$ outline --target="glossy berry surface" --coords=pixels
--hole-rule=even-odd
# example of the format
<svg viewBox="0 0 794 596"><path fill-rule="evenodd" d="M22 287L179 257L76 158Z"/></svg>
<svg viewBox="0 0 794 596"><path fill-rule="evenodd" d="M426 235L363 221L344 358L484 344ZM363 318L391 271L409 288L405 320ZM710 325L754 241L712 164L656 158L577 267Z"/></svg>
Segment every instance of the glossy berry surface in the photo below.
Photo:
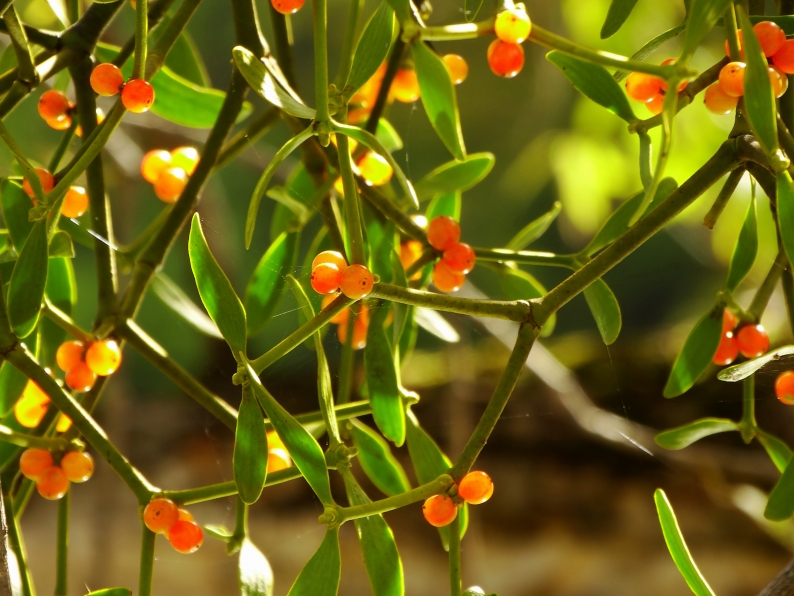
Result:
<svg viewBox="0 0 794 596"><path fill-rule="evenodd" d="M418 79L415 70L406 68L402 68L396 72L390 91L394 98L399 101L405 103L411 103L419 99L420 95L420 89Z"/></svg>
<svg viewBox="0 0 794 596"><path fill-rule="evenodd" d="M522 70L524 63L524 51L521 45L509 43L496 39L489 46L487 52L487 61L492 72L498 76L506 78L513 78Z"/></svg>
<svg viewBox="0 0 794 596"><path fill-rule="evenodd" d="M97 65L93 70L90 77L90 83L93 90L100 96L112 96L118 94L124 84L124 78L120 69L115 65L108 63L103 63Z"/></svg>
<svg viewBox="0 0 794 596"><path fill-rule="evenodd" d="M48 193L54 188L55 184L54 177L47 169L41 168L34 168L42 187L44 193ZM23 191L30 197L34 197L34 192L26 177L23 182Z"/></svg>
<svg viewBox="0 0 794 596"><path fill-rule="evenodd" d="M121 349L117 341L113 339L107 339L92 343L86 352L86 362L91 371L100 376L108 376L114 373L120 366L122 359Z"/></svg>
<svg viewBox="0 0 794 596"><path fill-rule="evenodd" d="M644 105L652 115L657 115L662 113L663 109L663 105L665 96L663 93L660 93L651 100Z"/></svg>
<svg viewBox="0 0 794 596"><path fill-rule="evenodd" d="M150 183L155 184L161 175L171 164L171 153L164 150L158 149L147 152L144 156L141 162L141 173L144 179Z"/></svg>
<svg viewBox="0 0 794 596"><path fill-rule="evenodd" d="M458 488L458 495L468 503L473 505L485 503L493 495L494 486L490 476L484 472L480 471L475 471L467 474L460 482Z"/></svg>
<svg viewBox="0 0 794 596"><path fill-rule="evenodd" d="M37 107L39 115L46 121L60 121L67 119L67 112L71 109L72 105L68 98L63 92L56 90L47 90L40 96Z"/></svg>
<svg viewBox="0 0 794 596"><path fill-rule="evenodd" d="M78 363L83 360L84 345L82 342L75 340L71 340L61 344L56 352L56 362L58 366L62 371L67 372Z"/></svg>
<svg viewBox="0 0 794 596"><path fill-rule="evenodd" d="M445 54L442 58L448 69L449 70L452 82L456 85L462 83L467 78L469 69L466 61L462 56L455 54Z"/></svg>
<svg viewBox="0 0 794 596"><path fill-rule="evenodd" d="M794 39L786 40L782 47L772 56L772 61L774 65L786 74L794 74Z"/></svg>
<svg viewBox="0 0 794 596"><path fill-rule="evenodd" d="M740 353L747 358L754 358L762 355L768 351L770 343L769 337L762 325L748 325L740 328L736 335Z"/></svg>
<svg viewBox="0 0 794 596"><path fill-rule="evenodd" d="M446 495L434 495L427 499L423 505L423 514L427 522L436 527L442 527L451 523L455 518L457 514L457 507L451 498Z"/></svg>
<svg viewBox="0 0 794 596"><path fill-rule="evenodd" d="M494 25L494 30L497 38L503 42L511 44L520 44L528 38L531 31L531 21L526 11L523 6L518 6L511 9L503 10L497 14Z"/></svg>
<svg viewBox="0 0 794 596"><path fill-rule="evenodd" d="M777 378L775 382L775 392L778 399L783 403L787 405L794 405L794 371L789 370L781 373Z"/></svg>
<svg viewBox="0 0 794 596"><path fill-rule="evenodd" d="M452 217L446 216L439 216L432 219L428 225L427 234L428 243L437 250L444 251L451 247L459 241L461 233L459 224Z"/></svg>
<svg viewBox="0 0 794 596"><path fill-rule="evenodd" d="M342 272L341 281L339 286L343 294L349 298L358 299L365 297L371 292L374 284L374 278L371 272L365 266L358 264L354 264L349 266Z"/></svg>
<svg viewBox="0 0 794 596"><path fill-rule="evenodd" d="M391 178L393 174L393 168L383 156L373 152L368 152L358 161L358 168L361 176L372 186L380 186L387 183Z"/></svg>
<svg viewBox="0 0 794 596"><path fill-rule="evenodd" d="M432 278L433 283L438 290L445 293L450 293L458 291L465 281L465 274L454 273L448 268L443 260L436 263L433 269Z"/></svg>
<svg viewBox="0 0 794 596"><path fill-rule="evenodd" d="M305 0L271 0L271 3L274 9L278 12L285 15L293 14L302 8Z"/></svg>
<svg viewBox="0 0 794 596"><path fill-rule="evenodd" d="M742 62L731 62L722 68L719 75L719 84L724 93L733 97L741 97L744 93L744 78L746 65Z"/></svg>
<svg viewBox="0 0 794 596"><path fill-rule="evenodd" d="M707 109L711 112L718 115L725 115L731 113L737 106L739 98L726 94L718 83L714 83L707 88L704 95L704 102Z"/></svg>
<svg viewBox="0 0 794 596"><path fill-rule="evenodd" d="M179 517L177 505L169 499L163 498L157 498L152 500L146 505L143 515L143 520L147 528L151 531L157 533L164 533L172 528L177 522Z"/></svg>
<svg viewBox="0 0 794 596"><path fill-rule="evenodd" d="M788 87L788 78L785 73L773 66L769 66L768 70L770 81L775 97L778 98L782 96L786 91Z"/></svg>
<svg viewBox="0 0 794 596"><path fill-rule="evenodd" d="M320 264L325 263L329 263L335 265L342 272L347 266L347 262L344 256L340 252L331 250L321 252L313 259L311 267L313 269Z"/></svg>
<svg viewBox="0 0 794 596"><path fill-rule="evenodd" d="M625 85L628 96L632 99L639 102L648 102L652 100L659 94L662 89L662 80L657 77L643 73L632 72L627 76Z"/></svg>
<svg viewBox="0 0 794 596"><path fill-rule="evenodd" d="M722 332L726 333L734 330L738 324L739 320L733 312L726 307L723 311L723 323Z"/></svg>
<svg viewBox="0 0 794 596"><path fill-rule="evenodd" d="M53 465L53 458L49 451L43 449L29 448L22 453L19 463L20 472L27 478L32 480L36 480L49 468Z"/></svg>
<svg viewBox="0 0 794 596"><path fill-rule="evenodd" d="M45 120L48 126L49 126L55 130L60 131L68 130L72 125L73 122L71 116L65 115L64 117L57 119L51 119ZM79 130L79 126L76 128Z"/></svg>
<svg viewBox="0 0 794 596"><path fill-rule="evenodd" d="M476 257L473 249L468 244L462 243L456 243L443 252L442 261L447 268L452 272L458 274L467 274L473 269L476 261Z"/></svg>
<svg viewBox="0 0 794 596"><path fill-rule="evenodd" d="M188 146L184 146L173 150L170 154L171 160L171 165L174 167L181 168L189 176L193 174L199 161L199 153L196 148Z"/></svg>
<svg viewBox="0 0 794 596"><path fill-rule="evenodd" d="M66 193L62 206L61 213L64 217L71 218L77 218L83 215L88 208L89 200L86 191L83 187L73 186Z"/></svg>
<svg viewBox="0 0 794 596"><path fill-rule="evenodd" d="M342 271L334 264L325 262L313 267L310 279L311 286L318 294L330 294L335 292L339 289L342 278Z"/></svg>
<svg viewBox="0 0 794 596"><path fill-rule="evenodd" d="M131 79L123 88L121 92L122 103L126 109L134 113L142 113L148 111L155 100L155 94L154 89L149 82L141 79Z"/></svg>
<svg viewBox="0 0 794 596"><path fill-rule="evenodd" d="M66 373L64 381L69 388L76 392L87 392L94 386L97 376L89 367L85 362L80 362L75 365Z"/></svg>
<svg viewBox="0 0 794 596"><path fill-rule="evenodd" d="M36 481L36 487L40 495L46 499L51 500L56 500L62 498L66 493L69 487L69 482L63 470L58 466L49 466L39 477Z"/></svg>
<svg viewBox="0 0 794 596"><path fill-rule="evenodd" d="M169 166L163 170L154 184L154 191L157 197L164 202L168 203L172 203L176 201L182 193L188 181L188 176L181 168L171 167Z"/></svg>
<svg viewBox="0 0 794 596"><path fill-rule="evenodd" d="M183 554L189 554L197 551L203 542L203 532L200 526L193 521L185 520L178 520L168 531L168 539L174 549Z"/></svg>
<svg viewBox="0 0 794 596"><path fill-rule="evenodd" d="M754 25L753 29L760 44L762 51L767 58L772 56L780 50L786 40L785 32L775 23L771 21L763 21Z"/></svg>
<svg viewBox="0 0 794 596"><path fill-rule="evenodd" d="M713 363L720 366L725 366L731 364L737 357L739 353L739 347L738 342L733 332L729 331L723 333L716 352L713 358Z"/></svg>
<svg viewBox="0 0 794 596"><path fill-rule="evenodd" d="M92 476L94 469L94 461L90 454L83 451L69 451L61 459L60 465L69 481L76 483L81 483L87 481Z"/></svg>

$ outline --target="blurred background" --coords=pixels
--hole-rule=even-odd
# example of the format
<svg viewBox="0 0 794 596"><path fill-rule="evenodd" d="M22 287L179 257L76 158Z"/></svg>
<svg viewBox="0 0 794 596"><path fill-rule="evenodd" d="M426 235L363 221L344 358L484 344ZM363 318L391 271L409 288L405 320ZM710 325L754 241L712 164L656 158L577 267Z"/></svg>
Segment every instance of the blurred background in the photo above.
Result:
<svg viewBox="0 0 794 596"><path fill-rule="evenodd" d="M691 327L715 302L749 201L750 183L745 177L713 232L700 223L717 193L714 188L605 278L620 300L624 330L613 346L605 347L582 297L563 308L553 336L543 339L478 464L494 478L496 490L488 505L473 509L464 548L464 582L504 596L684 595L689 592L666 552L651 496L657 486L667 490L695 559L719 596L757 594L789 560L794 546L792 527L760 520L765 497L778 475L759 445L744 446L736 432L711 438L682 452L665 453L653 444L653 433L704 416L740 417L741 387L719 382L710 374L690 392L672 401L661 396L670 366ZM491 151L497 158L492 174L463 196L463 240L475 246L501 247L523 226L561 201L562 215L533 249L567 253L581 249L616 206L639 190L638 143L621 120L580 96L545 58L545 49L525 43L527 66L514 80L492 76L485 57L490 38L436 44L440 52L462 54L470 65L470 77L456 89L468 151ZM175 490L231 479L232 435L127 346L121 371L112 378L95 415L121 450L156 485ZM404 368L403 384L422 395L414 410L423 425L454 460L472 430L505 364L510 329L485 327L471 317L447 316L461 340L449 345L421 331L416 352ZM134 498L101 460L91 482L73 487L70 594L116 585L136 587L140 526ZM281 123L247 152L211 177L198 205L209 244L240 294L269 241L265 231L275 203L264 201L252 249L242 249L242 226L250 195L261 172L290 133ZM148 149L202 144L207 132L173 125L152 114L128 116L105 150L106 179L118 243L130 243L163 208L137 168ZM324 535L316 519L323 509L302 480L267 489L251 511L252 537L274 567L277 594L284 594ZM585 44L627 55L684 18L683 2L640 1L623 30L604 43L598 36L610 0L529 1L526 8L535 23ZM199 334L149 293L137 321L171 356L216 393L237 406L240 391L229 382L236 366L225 343ZM230 595L236 591L236 559L225 556L224 544L208 536L196 555L180 555L158 538L155 594ZM419 504L387 515L404 561L407 595L435 595L447 592L446 556L435 531L423 521ZM715 151L731 127L733 118L712 116L698 100L678 116L668 173L681 183ZM227 1L205 0L187 28L213 87L224 90L229 82L234 35ZM406 145L395 156L413 181L450 158L419 105L393 104L387 114ZM315 355L303 346L267 370L262 381L293 414L316 409ZM41 595L53 589L56 505L34 495L22 524L34 580ZM37 91L5 120L31 160L46 163L59 137L36 114ZM758 416L761 427L792 443L791 412L775 399L772 384L783 362L757 376ZM767 199L759 193L760 249L756 265L737 295L743 306L772 263L777 249ZM292 18L298 89L312 103L311 12L307 6ZM75 319L89 329L96 309L93 254L79 245L74 263L79 290ZM350 524L343 529L342 595L370 593L354 530ZM295 302L287 295L266 330L251 342L250 354L259 354L285 337L299 322ZM172 249L164 271L199 304L187 257L185 232ZM17 0L24 23L57 30L59 23L45 0ZM776 346L791 342L779 291L762 320ZM232 499L190 507L199 523L234 525ZM335 72L348 2L330 0L330 66ZM134 10L124 5L103 40L121 46L133 32ZM497 278L486 268L476 268L465 291L503 297ZM722 58L722 38L715 32L695 57L693 67L703 70ZM435 0L431 24L462 22L462 2ZM536 268L530 271L549 288L563 279L564 271ZM657 63L678 53L675 38L649 58ZM325 340L333 372L340 346L333 332ZM0 146L0 176L13 174L10 154ZM270 39L267 3L259 2L264 33ZM276 180L282 183L297 161L286 162ZM496 3L486 0L480 15L489 15ZM374 11L378 2L366 0L365 17ZM265 106L258 97L248 96L257 111ZM632 104L640 118L649 117L643 106ZM396 455L411 469L404 447ZM381 497L373 486L364 484L373 498ZM307 233L300 263L313 233Z"/></svg>

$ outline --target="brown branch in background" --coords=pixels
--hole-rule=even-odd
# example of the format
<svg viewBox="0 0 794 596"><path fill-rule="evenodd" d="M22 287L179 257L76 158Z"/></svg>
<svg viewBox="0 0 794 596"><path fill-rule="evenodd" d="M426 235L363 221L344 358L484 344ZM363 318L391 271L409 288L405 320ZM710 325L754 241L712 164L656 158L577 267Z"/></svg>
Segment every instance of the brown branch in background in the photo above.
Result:
<svg viewBox="0 0 794 596"><path fill-rule="evenodd" d="M794 560L781 572L758 596L794 596Z"/></svg>

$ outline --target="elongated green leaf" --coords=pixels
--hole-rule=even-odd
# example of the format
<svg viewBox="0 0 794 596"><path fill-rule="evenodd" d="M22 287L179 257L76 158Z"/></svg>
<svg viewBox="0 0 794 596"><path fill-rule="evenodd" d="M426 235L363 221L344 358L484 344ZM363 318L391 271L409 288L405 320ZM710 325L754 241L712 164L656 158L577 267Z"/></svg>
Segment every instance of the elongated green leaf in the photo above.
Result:
<svg viewBox="0 0 794 596"><path fill-rule="evenodd" d="M36 327L46 287L48 268L47 223L45 219L35 223L22 249L11 276L8 294L8 311L9 321L14 332L20 338L25 337L31 333Z"/></svg>
<svg viewBox="0 0 794 596"><path fill-rule="evenodd" d="M673 561L689 587L696 596L714 596L713 592L697 567L689 551L682 534L673 510L663 490L657 489L654 494L654 498L664 537Z"/></svg>
<svg viewBox="0 0 794 596"><path fill-rule="evenodd" d="M442 215L446 215L458 221L460 220L462 198L460 190L459 191L436 195L429 203L425 214L428 222L434 218Z"/></svg>
<svg viewBox="0 0 794 596"><path fill-rule="evenodd" d="M493 167L496 158L490 153L479 153L470 155L461 161L453 161L445 163L431 171L416 184L416 192L421 202L440 194L458 191L464 191L474 186L486 177Z"/></svg>
<svg viewBox="0 0 794 596"><path fill-rule="evenodd" d="M131 590L124 588L109 588L103 589L97 591L93 591L85 596L131 596L132 594Z"/></svg>
<svg viewBox="0 0 794 596"><path fill-rule="evenodd" d="M399 134L393 126L384 118L379 118L375 136L387 152L393 153L402 149L403 147L403 142Z"/></svg>
<svg viewBox="0 0 794 596"><path fill-rule="evenodd" d="M410 4L410 0L387 0L394 10L397 18L400 23L404 22L410 18L412 13L411 5Z"/></svg>
<svg viewBox="0 0 794 596"><path fill-rule="evenodd" d="M273 78L267 70L262 62L258 60L254 54L242 46L236 46L232 52L236 66L254 91L269 102L291 115L299 118L310 119L315 118L315 110L304 105L283 89Z"/></svg>
<svg viewBox="0 0 794 596"><path fill-rule="evenodd" d="M74 247L71 238L68 233L62 230L58 230L51 237L48 249L48 253L49 257L54 258L60 257L67 258L74 258L75 254Z"/></svg>
<svg viewBox="0 0 794 596"><path fill-rule="evenodd" d="M794 263L794 184L790 175L787 171L779 173L776 177L777 201L777 207L778 221L781 239L786 253L790 261Z"/></svg>
<svg viewBox="0 0 794 596"><path fill-rule="evenodd" d="M439 137L450 152L457 160L465 160L466 154L460 123L454 86L450 77L449 71L442 59L421 41L412 43L412 51L422 99L428 118Z"/></svg>
<svg viewBox="0 0 794 596"><path fill-rule="evenodd" d="M165 65L174 73L186 79L193 84L205 87L209 86L209 79L206 68L201 59L198 49L187 31L183 30L166 56ZM166 29L171 19L169 15L165 15L159 25L150 35L150 44L156 43Z"/></svg>
<svg viewBox="0 0 794 596"><path fill-rule="evenodd" d="M731 0L692 0L684 33L684 37L682 53L680 59L685 62L692 56L703 39L709 32L731 3Z"/></svg>
<svg viewBox="0 0 794 596"><path fill-rule="evenodd" d="M252 504L257 501L265 485L268 459L268 447L263 413L256 399L248 388L243 388L242 399L238 415L233 455L233 465L234 477L240 499L247 504Z"/></svg>
<svg viewBox="0 0 794 596"><path fill-rule="evenodd" d="M790 460L780 478L770 494L764 514L767 519L778 521L787 519L794 515L794 466Z"/></svg>
<svg viewBox="0 0 794 596"><path fill-rule="evenodd" d="M267 196L289 210L295 216L293 220L297 225L297 227L302 227L308 220L312 214L311 208L299 200L293 197L291 193L284 187L277 186L269 189L266 193Z"/></svg>
<svg viewBox="0 0 794 596"><path fill-rule="evenodd" d="M241 592L241 596L273 596L274 579L271 567L267 559L253 543L246 538L242 543L239 554L238 578Z"/></svg>
<svg viewBox="0 0 794 596"><path fill-rule="evenodd" d="M32 207L31 199L23 192L21 185L4 178L0 183L0 203L2 207L3 219L11 237L11 241L17 252L21 251L27 237L33 226L33 222L29 221L28 213Z"/></svg>
<svg viewBox="0 0 794 596"><path fill-rule="evenodd" d="M740 233L732 258L726 285L728 291L733 292L750 271L755 261L758 250L758 234L755 196L753 196L750 202L743 226Z"/></svg>
<svg viewBox="0 0 794 596"><path fill-rule="evenodd" d="M660 47L664 43L680 34L685 28L685 24L681 24L660 34L646 43L636 52L630 58L634 60L643 61ZM624 70L619 70L614 73L613 77L619 83L628 76L629 72Z"/></svg>
<svg viewBox="0 0 794 596"><path fill-rule="evenodd" d="M374 418L378 427L385 437L392 441L398 446L402 445L405 439L405 418L393 352L383 325L388 312L388 308L376 308L371 310L371 318L367 333L367 343L364 353L366 376Z"/></svg>
<svg viewBox="0 0 794 596"><path fill-rule="evenodd" d="M572 85L584 95L590 99L626 121L633 121L636 117L623 91L608 71L602 66L586 62L555 50L548 53L546 57L549 61L560 69Z"/></svg>
<svg viewBox="0 0 794 596"><path fill-rule="evenodd" d="M295 265L300 234L296 232L284 232L274 241L261 258L248 284L245 294L245 307L247 315L248 333L254 335L261 331L273 315L286 289L286 274L290 273Z"/></svg>
<svg viewBox="0 0 794 596"><path fill-rule="evenodd" d="M451 343L456 343L460 340L460 336L454 328L438 311L422 307L416 307L414 313L414 321L421 327L433 335L444 341Z"/></svg>
<svg viewBox="0 0 794 596"><path fill-rule="evenodd" d="M545 288L529 273L516 267L506 267L497 270L502 288L508 298L512 300L527 300L544 296L547 293ZM543 337L551 334L556 324L556 314L550 317L543 327L542 332Z"/></svg>
<svg viewBox="0 0 794 596"><path fill-rule="evenodd" d="M290 589L287 596L337 596L341 574L341 555L339 543L338 528L328 529L319 548L304 567Z"/></svg>
<svg viewBox="0 0 794 596"><path fill-rule="evenodd" d="M222 335L214 321L183 292L181 288L162 272L158 272L152 279L151 288L155 295L176 314L200 332L215 338L222 339Z"/></svg>
<svg viewBox="0 0 794 596"><path fill-rule="evenodd" d="M17 400L21 397L28 380L26 376L10 364L4 360L0 366L0 416L5 416L12 410Z"/></svg>
<svg viewBox="0 0 794 596"><path fill-rule="evenodd" d="M517 251L522 250L539 238L545 233L560 213L562 206L560 202L555 202L551 210L529 223L510 240L506 246L507 249Z"/></svg>
<svg viewBox="0 0 794 596"><path fill-rule="evenodd" d="M636 5L637 0L612 0L604 23L601 32L601 39L605 39L610 37L616 33L622 26L628 18Z"/></svg>
<svg viewBox="0 0 794 596"><path fill-rule="evenodd" d="M665 397L674 397L682 394L691 388L697 380L708 367L712 360L719 344L722 331L723 309L718 306L699 321L688 336L683 348L676 360L663 392Z"/></svg>
<svg viewBox="0 0 794 596"><path fill-rule="evenodd" d="M756 429L756 437L765 449L773 463L781 473L785 470L792 457L792 450L782 441L776 437L759 429Z"/></svg>
<svg viewBox="0 0 794 596"><path fill-rule="evenodd" d="M622 325L622 318L618 302L611 290L603 280L599 279L584 290L584 296L598 327L600 333L605 344L610 345L617 339Z"/></svg>
<svg viewBox="0 0 794 596"><path fill-rule="evenodd" d="M660 433L655 437L656 443L667 449L676 450L684 448L705 437L720 433L739 430L738 425L730 419L708 418L704 418Z"/></svg>
<svg viewBox="0 0 794 596"><path fill-rule="evenodd" d="M401 465L393 456L387 442L368 426L354 419L348 425L353 441L358 450L358 460L364 471L377 488L387 495L392 496L410 490L410 484Z"/></svg>
<svg viewBox="0 0 794 596"><path fill-rule="evenodd" d="M201 299L211 318L215 323L235 356L246 348L246 313L229 280L215 259L208 247L197 212L192 220L188 246L191 265Z"/></svg>
<svg viewBox="0 0 794 596"><path fill-rule="evenodd" d="M483 0L464 0L464 15L467 22L472 22L476 17L482 5Z"/></svg>
<svg viewBox="0 0 794 596"><path fill-rule="evenodd" d="M794 355L794 345L788 345L774 350L764 355L724 369L718 373L718 379L729 382L734 382L742 380L748 377L756 372L768 363L779 360L783 356Z"/></svg>
<svg viewBox="0 0 794 596"><path fill-rule="evenodd" d="M349 97L374 75L388 55L394 34L394 11L387 1L381 1L380 5L367 24L356 48L350 73L344 93Z"/></svg>
<svg viewBox="0 0 794 596"><path fill-rule="evenodd" d="M68 315L72 315L72 307L76 303L77 295L75 278L71 260L63 258L50 258L45 294L48 300L57 308ZM54 367L56 351L65 338L66 332L49 319L43 317L40 322L41 342L41 354L39 359L45 366Z"/></svg>

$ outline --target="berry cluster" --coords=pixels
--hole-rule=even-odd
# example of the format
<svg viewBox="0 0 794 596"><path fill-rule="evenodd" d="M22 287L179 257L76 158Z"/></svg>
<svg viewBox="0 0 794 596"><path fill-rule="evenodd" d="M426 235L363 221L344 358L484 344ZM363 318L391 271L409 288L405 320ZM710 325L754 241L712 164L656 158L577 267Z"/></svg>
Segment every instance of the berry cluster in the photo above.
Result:
<svg viewBox="0 0 794 596"><path fill-rule="evenodd" d="M189 178L195 170L199 161L199 152L195 147L184 146L170 151L159 149L151 150L144 155L141 164L141 173L144 179L153 185L156 196L161 200L167 203L172 203L176 201L184 190Z"/></svg>
<svg viewBox="0 0 794 596"><path fill-rule="evenodd" d="M17 401L14 406L15 417L21 426L27 428L35 428L40 424L46 413L50 402L49 396L32 380L28 380L21 397ZM56 428L56 432L65 432L71 425L71 420L64 415L60 415Z"/></svg>
<svg viewBox="0 0 794 596"><path fill-rule="evenodd" d="M149 82L142 79L131 79L125 83L123 74L118 67L110 63L101 63L94 68L90 77L90 83L93 90L100 96L112 96L121 93L121 102L127 110L136 113L142 113L148 111L155 99L154 89Z"/></svg>
<svg viewBox="0 0 794 596"><path fill-rule="evenodd" d="M768 351L770 344L769 337L762 325L758 324L752 325L743 325L736 331L739 320L730 310L725 309L723 313L723 324L721 340L713 360L715 364L724 366L732 363L740 353L747 358L754 358L762 355Z"/></svg>
<svg viewBox="0 0 794 596"><path fill-rule="evenodd" d="M195 521L193 515L185 509L178 507L172 500L165 498L155 498L146 505L143 514L143 519L146 526L152 532L165 535L174 549L182 554L189 554L197 551L203 542L203 530Z"/></svg>
<svg viewBox="0 0 794 596"><path fill-rule="evenodd" d="M88 196L85 189L79 186L71 186L67 192L64 198L61 209L61 214L66 217L71 218L76 218L82 216L88 208L89 202ZM55 179L51 172L44 168L34 168L43 190L45 193L49 193L55 186ZM36 203L32 186L26 177L23 181L23 190L28 196L32 198L34 206Z"/></svg>
<svg viewBox="0 0 794 596"><path fill-rule="evenodd" d="M274 473L288 468L292 466L292 460L283 442L275 430L267 431L268 456L267 473Z"/></svg>
<svg viewBox="0 0 794 596"><path fill-rule="evenodd" d="M481 471L467 473L458 485L455 498L451 497L446 494L435 495L427 499L423 506L423 514L427 522L436 527L444 527L456 519L458 506L464 502L474 505L485 503L492 495L494 488L493 483L489 475Z"/></svg>
<svg viewBox="0 0 794 596"><path fill-rule="evenodd" d="M661 113L667 89L667 82L663 79L647 74L634 72L627 77L625 86L629 97L634 100L645 104L648 109L653 115L657 115ZM676 59L670 58L660 63L664 66L669 65L674 63ZM687 82L685 81L679 84L677 92L680 93L686 88Z"/></svg>
<svg viewBox="0 0 794 596"><path fill-rule="evenodd" d="M434 248L442 253L441 259L434 265L432 278L433 283L440 292L456 292L463 284L466 276L474 267L476 259L474 251L468 244L459 242L461 232L459 224L452 218L448 216L438 216L431 220L427 229L427 242ZM413 259L419 246L413 245L405 248L407 259Z"/></svg>
<svg viewBox="0 0 794 596"><path fill-rule="evenodd" d="M69 129L72 125L73 121L73 113L75 108L75 104L71 102L63 92L56 90L47 90L41 96L38 103L38 113L51 128L61 131ZM97 123L100 124L105 120L105 114L100 108L96 108ZM82 127L78 124L75 130L75 134L80 138L82 135Z"/></svg>
<svg viewBox="0 0 794 596"><path fill-rule="evenodd" d="M64 342L58 349L56 353L56 361L58 365L66 374L64 379L67 386L75 392L88 392L93 386L98 376L109 376L117 370L121 363L122 356L119 344L113 338L94 342L87 346L82 342L75 340Z"/></svg>
<svg viewBox="0 0 794 596"><path fill-rule="evenodd" d="M524 51L521 45L529 36L531 31L531 22L523 4L518 4L514 7L502 11L497 14L495 19L494 28L497 39L490 44L487 51L487 60L492 72L498 76L509 78L516 76L524 66Z"/></svg>
<svg viewBox="0 0 794 596"><path fill-rule="evenodd" d="M47 449L29 448L22 453L19 464L20 472L27 478L36 482L36 486L40 495L46 499L55 500L62 498L66 493L69 487L69 482L80 483L87 481L92 475L94 470L94 462L92 457L84 451L68 451L61 458L59 463L55 463L53 456Z"/></svg>
<svg viewBox="0 0 794 596"><path fill-rule="evenodd" d="M357 300L366 297L372 290L374 283L374 278L371 272L364 265L356 264L348 266L344 257L338 252L329 250L322 252L315 257L312 263L311 282L312 287L317 293L325 295L336 293L339 289L346 297Z"/></svg>

